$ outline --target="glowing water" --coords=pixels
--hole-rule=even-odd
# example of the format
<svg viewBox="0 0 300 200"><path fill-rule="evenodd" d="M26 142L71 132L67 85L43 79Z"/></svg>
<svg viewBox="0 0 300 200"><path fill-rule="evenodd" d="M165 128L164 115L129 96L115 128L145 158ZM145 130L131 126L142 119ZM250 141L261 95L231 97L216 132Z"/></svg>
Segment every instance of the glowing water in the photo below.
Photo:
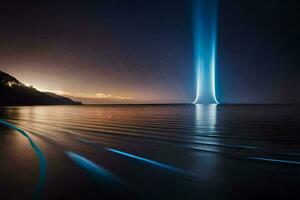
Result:
<svg viewBox="0 0 300 200"><path fill-rule="evenodd" d="M38 184L36 188L35 192L33 195L33 199L40 199L45 182L46 174L46 160L42 152L39 148L34 142L30 136L22 129L8 122L1 120L0 119L0 124L2 124L15 130L22 134L28 141L35 152L39 159L39 167L40 165L39 173L39 177Z"/></svg>
<svg viewBox="0 0 300 200"><path fill-rule="evenodd" d="M217 0L194 0L193 8L194 16L194 40L196 77L196 96L194 104L200 103L209 104L214 103L218 103L216 98L215 77L216 59L217 17Z"/></svg>
<svg viewBox="0 0 300 200"><path fill-rule="evenodd" d="M115 176L105 169L95 163L80 155L73 152L66 152L66 153L69 157L70 158L82 168L84 169L95 179L106 184L120 184L121 182L118 177Z"/></svg>
<svg viewBox="0 0 300 200"><path fill-rule="evenodd" d="M124 156L137 160L141 161L154 166L169 170L177 173L181 173L185 174L187 173L183 171L172 166L165 164L152 160L135 155L118 150L110 148L107 148L108 151Z"/></svg>

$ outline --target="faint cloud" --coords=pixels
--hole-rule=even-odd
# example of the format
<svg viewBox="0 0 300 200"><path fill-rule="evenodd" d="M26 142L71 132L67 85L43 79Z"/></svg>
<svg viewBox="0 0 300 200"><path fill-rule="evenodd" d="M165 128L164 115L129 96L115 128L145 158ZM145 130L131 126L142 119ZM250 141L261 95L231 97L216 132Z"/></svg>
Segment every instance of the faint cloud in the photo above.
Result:
<svg viewBox="0 0 300 200"><path fill-rule="evenodd" d="M61 91L51 91L54 93L59 94L57 95L68 96L80 98L86 98L103 99L120 99L129 100L134 98L126 96L121 96L115 95L104 93L99 93L93 94L81 93Z"/></svg>

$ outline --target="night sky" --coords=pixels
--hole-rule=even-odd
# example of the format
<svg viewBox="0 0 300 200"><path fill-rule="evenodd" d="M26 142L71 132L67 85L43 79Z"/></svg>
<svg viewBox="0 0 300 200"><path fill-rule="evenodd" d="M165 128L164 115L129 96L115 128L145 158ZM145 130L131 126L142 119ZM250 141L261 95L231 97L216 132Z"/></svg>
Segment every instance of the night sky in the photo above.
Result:
<svg viewBox="0 0 300 200"><path fill-rule="evenodd" d="M0 22L0 69L16 77L25 84L32 85L39 89L85 98L85 103L92 102L86 98L100 97L92 103L102 102L102 97L112 99L121 99L125 102L129 101L150 103L189 103L193 101L195 96L195 71L193 57L194 48L193 44L192 1L182 0L100 0L96 1L40 1L27 1L23 3L9 1L1 3ZM300 103L299 33L296 1L280 0L263 1L259 0L220 0L218 29L217 92L218 100L222 103Z"/></svg>

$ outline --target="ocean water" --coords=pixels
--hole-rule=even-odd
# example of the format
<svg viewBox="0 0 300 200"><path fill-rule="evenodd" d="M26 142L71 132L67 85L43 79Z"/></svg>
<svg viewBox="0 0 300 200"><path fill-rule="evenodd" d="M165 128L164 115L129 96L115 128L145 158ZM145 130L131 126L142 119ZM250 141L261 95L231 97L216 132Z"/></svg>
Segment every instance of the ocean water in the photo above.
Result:
<svg viewBox="0 0 300 200"><path fill-rule="evenodd" d="M0 107L0 198L23 199L39 198L44 199L234 199L297 199L300 195L300 105L108 105L102 106L54 106Z"/></svg>

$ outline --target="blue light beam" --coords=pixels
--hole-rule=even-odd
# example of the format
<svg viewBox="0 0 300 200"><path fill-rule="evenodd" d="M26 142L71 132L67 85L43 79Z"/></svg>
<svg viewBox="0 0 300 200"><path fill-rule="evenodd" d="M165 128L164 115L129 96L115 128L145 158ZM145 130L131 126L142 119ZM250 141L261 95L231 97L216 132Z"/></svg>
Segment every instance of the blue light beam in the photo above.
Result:
<svg viewBox="0 0 300 200"><path fill-rule="evenodd" d="M73 152L65 152L69 158L79 165L82 169L86 170L93 178L100 182L105 183L105 185L119 185L122 183L120 179L105 169L93 162L84 157Z"/></svg>
<svg viewBox="0 0 300 200"><path fill-rule="evenodd" d="M184 174L184 175L188 175L192 176L187 172L185 171L169 165L165 164L152 160L135 155L118 150L117 149L107 148L108 151L133 159L146 163L155 167L157 167L170 171L177 173Z"/></svg>
<svg viewBox="0 0 300 200"><path fill-rule="evenodd" d="M216 96L216 61L217 39L217 0L193 0L193 15L194 37L194 55L195 63L196 85L196 97L193 103L196 104L200 103L205 104L218 104Z"/></svg>

